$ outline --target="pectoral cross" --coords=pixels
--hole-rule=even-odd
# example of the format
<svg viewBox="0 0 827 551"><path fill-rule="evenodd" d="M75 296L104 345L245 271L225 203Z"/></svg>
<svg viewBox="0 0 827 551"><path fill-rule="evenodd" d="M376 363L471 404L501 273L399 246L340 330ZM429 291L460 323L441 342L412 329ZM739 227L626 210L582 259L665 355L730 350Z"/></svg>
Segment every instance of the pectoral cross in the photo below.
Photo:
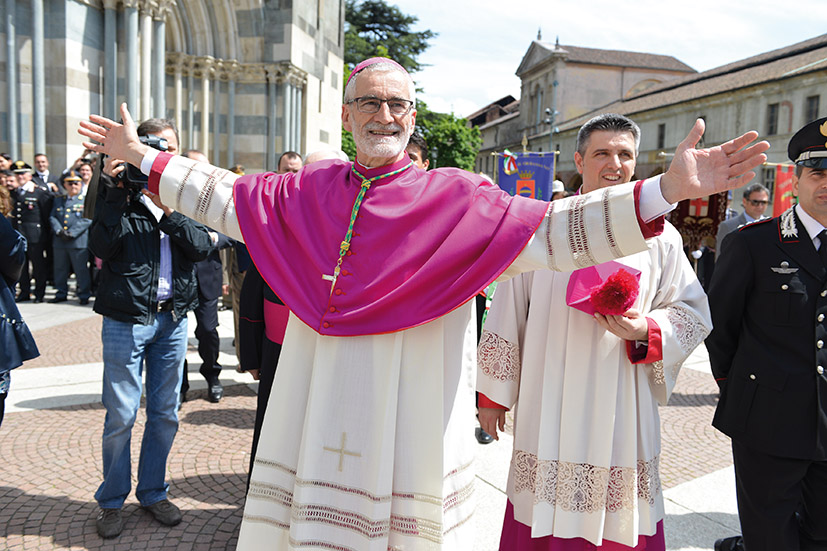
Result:
<svg viewBox="0 0 827 551"><path fill-rule="evenodd" d="M340 455L338 469L340 473L343 469L343 460L345 455L356 457L361 457L361 454L351 451L345 449L346 437L346 433L343 431L341 439L341 447L337 449L326 446L322 448L326 451L337 453Z"/></svg>
<svg viewBox="0 0 827 551"><path fill-rule="evenodd" d="M326 280L331 282L331 287L330 292L332 296L337 279L340 273L340 266L337 264L332 275L324 274L322 275L322 279Z"/></svg>

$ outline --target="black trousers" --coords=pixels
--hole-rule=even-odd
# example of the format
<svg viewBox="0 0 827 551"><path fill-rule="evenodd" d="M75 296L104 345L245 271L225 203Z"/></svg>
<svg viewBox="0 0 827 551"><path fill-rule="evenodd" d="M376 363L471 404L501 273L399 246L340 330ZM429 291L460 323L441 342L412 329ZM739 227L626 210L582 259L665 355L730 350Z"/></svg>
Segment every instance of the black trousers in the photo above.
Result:
<svg viewBox="0 0 827 551"><path fill-rule="evenodd" d="M827 462L774 456L763 453L733 440L733 455L735 466L736 486L739 514L745 548L749 551L822 551L827 550Z"/></svg>
<svg viewBox="0 0 827 551"><path fill-rule="evenodd" d="M199 305L194 311L196 322L195 336L198 342L198 351L202 361L199 371L208 384L213 384L219 377L221 370L218 360L220 345L220 339L217 331L218 323L218 298L207 300L199 296ZM185 360L181 389L181 393L185 393L189 390L188 371L188 366Z"/></svg>
<svg viewBox="0 0 827 551"><path fill-rule="evenodd" d="M36 299L43 299L45 293L46 283L49 276L46 262L44 246L42 242L39 243L35 242L27 244L27 262L24 263L23 268L19 282L19 287L21 294L25 297L30 295L31 290L30 285L30 281L32 277L35 279L35 290L34 294ZM31 263L31 273L29 270L29 263Z"/></svg>

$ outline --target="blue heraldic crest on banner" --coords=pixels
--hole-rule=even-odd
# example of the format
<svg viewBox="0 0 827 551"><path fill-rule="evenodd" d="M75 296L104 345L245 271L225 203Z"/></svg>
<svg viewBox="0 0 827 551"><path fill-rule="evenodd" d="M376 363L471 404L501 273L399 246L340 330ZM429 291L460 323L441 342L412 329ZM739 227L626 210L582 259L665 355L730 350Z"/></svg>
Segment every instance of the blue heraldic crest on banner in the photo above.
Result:
<svg viewBox="0 0 827 551"><path fill-rule="evenodd" d="M498 186L511 195L519 195L545 201L550 201L552 185L554 178L555 155L551 153L533 152L511 153L506 150L499 160L498 167Z"/></svg>

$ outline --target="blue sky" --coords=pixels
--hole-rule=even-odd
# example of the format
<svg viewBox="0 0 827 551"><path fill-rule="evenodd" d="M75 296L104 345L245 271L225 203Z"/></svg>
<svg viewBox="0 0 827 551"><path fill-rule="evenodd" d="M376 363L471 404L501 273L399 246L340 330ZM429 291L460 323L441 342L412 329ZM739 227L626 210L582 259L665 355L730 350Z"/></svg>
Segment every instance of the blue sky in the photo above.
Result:
<svg viewBox="0 0 827 551"><path fill-rule="evenodd" d="M827 0L799 0L783 2L776 0L627 0L506 0L387 0L406 13L420 17L416 30L430 29L440 34L420 60L431 65L413 76L424 92L422 97L432 109L464 116L509 93L519 99L520 83L514 72L540 28L544 42L552 42L559 36L560 43L588 47L648 52L673 56L701 71L827 33Z"/></svg>

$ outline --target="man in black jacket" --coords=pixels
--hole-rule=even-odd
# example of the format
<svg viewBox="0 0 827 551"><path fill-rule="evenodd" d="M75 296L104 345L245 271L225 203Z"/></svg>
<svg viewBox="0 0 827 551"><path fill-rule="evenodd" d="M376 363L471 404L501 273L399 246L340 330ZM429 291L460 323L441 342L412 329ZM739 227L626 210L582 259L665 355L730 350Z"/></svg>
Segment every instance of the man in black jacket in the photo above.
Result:
<svg viewBox="0 0 827 551"><path fill-rule="evenodd" d="M93 224L90 233L89 247L103 262L94 310L104 316L102 328L104 371L102 400L107 412L103 436L103 482L94 495L101 509L97 519L98 533L105 538L117 537L124 527L120 509L131 489L130 437L142 394L142 365L146 370L146 422L140 454L136 498L161 524L174 525L181 521L181 511L167 499L166 462L178 426L177 405L183 363L187 348L187 313L198 305L193 265L207 256L212 244L207 228L162 204L159 197L116 179L125 170L121 160L109 159L104 171L116 178L101 177ZM171 120L149 119L138 128L139 135L153 135L166 140L170 152L178 152L178 135Z"/></svg>
<svg viewBox="0 0 827 551"><path fill-rule="evenodd" d="M712 424L732 439L739 513L743 538L726 538L715 543L716 551L737 550L762 551L827 549L827 346L827 155L827 117L806 125L791 139L787 153L796 166L792 187L800 202L776 218L756 221L727 236L727 254L718 261L708 295L714 327L707 341L712 371L722 392Z"/></svg>
<svg viewBox="0 0 827 551"><path fill-rule="evenodd" d="M198 352L203 362L198 372L206 379L208 387L207 400L217 404L223 396L223 387L219 379L222 367L218 362L220 347L220 341L217 329L218 325L218 300L222 293L223 278L222 263L219 251L233 245L235 241L218 232L210 231L213 247L206 259L200 261L195 264L195 272L198 289L199 303L194 312L196 323L195 336L198 342ZM188 366L185 360L179 403L179 409L189 390ZM199 150L189 150L184 155L189 158L208 163L208 158Z"/></svg>

